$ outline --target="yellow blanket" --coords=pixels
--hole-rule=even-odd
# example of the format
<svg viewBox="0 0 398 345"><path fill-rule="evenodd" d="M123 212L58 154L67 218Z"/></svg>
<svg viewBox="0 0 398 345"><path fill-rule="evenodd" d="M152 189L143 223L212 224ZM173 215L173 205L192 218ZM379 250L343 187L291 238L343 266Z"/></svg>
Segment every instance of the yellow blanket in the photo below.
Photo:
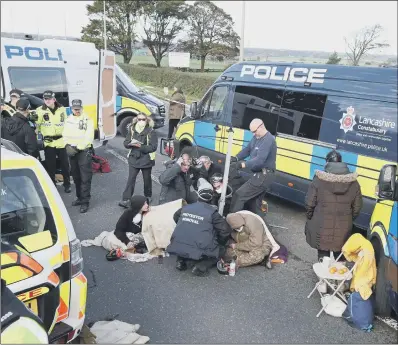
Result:
<svg viewBox="0 0 398 345"><path fill-rule="evenodd" d="M360 234L353 234L344 245L342 249L344 255L347 260L351 262L358 262L353 272L353 278L351 282L350 290L359 292L362 298L366 301L371 295L373 286L376 282L376 264L373 246L370 241L369 241Z"/></svg>

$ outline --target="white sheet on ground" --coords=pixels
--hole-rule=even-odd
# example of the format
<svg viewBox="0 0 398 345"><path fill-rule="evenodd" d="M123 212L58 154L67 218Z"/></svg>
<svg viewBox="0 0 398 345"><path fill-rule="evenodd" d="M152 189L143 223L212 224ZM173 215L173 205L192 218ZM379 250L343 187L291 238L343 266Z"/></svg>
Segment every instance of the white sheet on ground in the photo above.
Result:
<svg viewBox="0 0 398 345"><path fill-rule="evenodd" d="M135 333L139 330L140 326L139 324L131 324L116 320L111 321L98 321L92 326L90 330L96 337L96 342L99 344L103 343L122 344L146 344L150 339L149 337L140 335L141 334Z"/></svg>

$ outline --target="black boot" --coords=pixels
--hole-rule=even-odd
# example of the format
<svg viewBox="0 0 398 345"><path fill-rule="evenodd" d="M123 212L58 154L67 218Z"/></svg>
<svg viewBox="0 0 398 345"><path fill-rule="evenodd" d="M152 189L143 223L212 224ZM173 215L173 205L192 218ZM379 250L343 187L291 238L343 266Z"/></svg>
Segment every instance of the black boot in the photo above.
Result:
<svg viewBox="0 0 398 345"><path fill-rule="evenodd" d="M183 271L187 269L187 265L185 261L183 260L178 259L176 265L176 269L180 271Z"/></svg>
<svg viewBox="0 0 398 345"><path fill-rule="evenodd" d="M120 206L126 208L130 207L130 200L124 200L122 201L121 201L117 204Z"/></svg>
<svg viewBox="0 0 398 345"><path fill-rule="evenodd" d="M80 213L86 213L88 211L89 205L88 203L84 203L86 204L81 204L80 211Z"/></svg>
<svg viewBox="0 0 398 345"><path fill-rule="evenodd" d="M77 206L82 205L82 203L80 199L77 199L72 202L72 206Z"/></svg>
<svg viewBox="0 0 398 345"><path fill-rule="evenodd" d="M194 276L205 277L209 275L209 271L207 269L204 271L200 270L198 267L194 266L192 270L192 274L196 275Z"/></svg>
<svg viewBox="0 0 398 345"><path fill-rule="evenodd" d="M70 185L68 186L64 186L64 189L65 193L71 193L71 186Z"/></svg>

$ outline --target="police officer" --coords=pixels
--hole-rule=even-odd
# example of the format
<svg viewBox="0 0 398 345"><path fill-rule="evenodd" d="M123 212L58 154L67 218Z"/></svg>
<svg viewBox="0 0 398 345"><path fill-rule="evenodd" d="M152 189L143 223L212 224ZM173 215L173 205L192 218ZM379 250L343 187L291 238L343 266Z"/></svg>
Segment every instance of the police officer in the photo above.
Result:
<svg viewBox="0 0 398 345"><path fill-rule="evenodd" d="M76 99L72 101L72 108L73 116L69 116L66 120L63 133L63 139L66 145L65 148L70 160L72 174L76 189L76 195L77 199L73 201L72 206L76 206L80 205L80 213L86 213L89 207L92 173L92 145L94 138L94 128L93 121L83 112L81 100Z"/></svg>
<svg viewBox="0 0 398 345"><path fill-rule="evenodd" d="M66 193L71 193L70 176L70 170L68 158L65 148L65 143L62 136L67 115L64 107L56 101L55 94L49 90L44 92L43 97L45 104L36 109L37 115L37 119L36 124L39 132L43 135L45 156L45 164L49 175L55 185L56 163L57 156L59 158L62 172L64 189Z"/></svg>
<svg viewBox="0 0 398 345"><path fill-rule="evenodd" d="M10 102L5 102L2 109L1 114L2 118L4 117L8 117L13 116L16 112L16 104L19 99L23 96L23 92L21 90L17 89L12 89L9 94L10 96Z"/></svg>
<svg viewBox="0 0 398 345"><path fill-rule="evenodd" d="M30 125L28 120L30 112L30 104L29 100L23 97L18 100L16 104L16 108L17 112L11 117L7 117L2 119L1 124L1 137L5 139L9 140L13 142L24 152L36 158L39 156L36 134L34 130Z"/></svg>
<svg viewBox="0 0 398 345"><path fill-rule="evenodd" d="M248 146L246 147L236 156L238 169L249 168L253 174L250 179L239 188L236 191L233 195L231 203L230 212L233 213L243 210L245 202L255 202L256 214L261 206L261 199L264 193L268 191L274 179L276 164L276 158L277 146L274 136L268 132L262 120L256 118L251 121L250 126L250 130L254 135ZM250 160L242 161L249 156Z"/></svg>
<svg viewBox="0 0 398 345"><path fill-rule="evenodd" d="M49 344L48 336L42 321L27 308L14 294L9 288L7 288L5 280L1 279L1 344Z"/></svg>
<svg viewBox="0 0 398 345"><path fill-rule="evenodd" d="M181 271L187 269L187 261L191 260L195 262L192 273L198 276L206 276L210 267L215 266L219 258L223 256L225 252L227 242L230 237L232 230L224 218L218 212L216 206L210 205L213 197L213 189L209 182L200 177L198 184L198 202L184 206L174 214L174 220L177 225L171 237L170 244L166 249L168 253L177 255L177 261L176 268Z"/></svg>

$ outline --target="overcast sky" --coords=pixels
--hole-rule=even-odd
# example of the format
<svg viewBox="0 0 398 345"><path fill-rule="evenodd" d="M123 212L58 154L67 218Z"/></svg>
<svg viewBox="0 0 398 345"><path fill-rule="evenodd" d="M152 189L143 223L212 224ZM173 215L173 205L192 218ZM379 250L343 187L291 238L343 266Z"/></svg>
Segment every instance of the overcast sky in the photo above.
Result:
<svg viewBox="0 0 398 345"><path fill-rule="evenodd" d="M245 43L245 47L302 50L336 51L344 52L345 48L344 37L352 35L363 27L379 23L385 28L382 39L390 44L390 48L385 48L380 53L397 55L397 1L297 1L246 1ZM8 32L19 32L61 35L80 37L81 27L87 24L86 5L92 1L13 1L1 1L1 31ZM240 36L242 19L242 1L213 1L233 17L236 30Z"/></svg>

